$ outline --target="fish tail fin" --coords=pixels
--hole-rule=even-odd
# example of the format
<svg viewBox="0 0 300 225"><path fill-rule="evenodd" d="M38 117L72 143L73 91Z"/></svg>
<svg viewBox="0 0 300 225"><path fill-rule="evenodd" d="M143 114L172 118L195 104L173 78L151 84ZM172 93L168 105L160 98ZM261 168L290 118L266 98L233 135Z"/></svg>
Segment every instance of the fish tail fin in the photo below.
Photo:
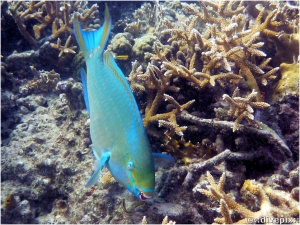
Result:
<svg viewBox="0 0 300 225"><path fill-rule="evenodd" d="M78 20L78 13L75 13L74 18L73 26L74 28L74 32L75 36L80 48L83 53L85 58L91 53L91 51L97 50L97 54L102 55L105 46L111 29L111 24L112 24L110 15L107 4L106 6L105 4L105 20L103 25L98 29L94 31L83 31L81 26Z"/></svg>

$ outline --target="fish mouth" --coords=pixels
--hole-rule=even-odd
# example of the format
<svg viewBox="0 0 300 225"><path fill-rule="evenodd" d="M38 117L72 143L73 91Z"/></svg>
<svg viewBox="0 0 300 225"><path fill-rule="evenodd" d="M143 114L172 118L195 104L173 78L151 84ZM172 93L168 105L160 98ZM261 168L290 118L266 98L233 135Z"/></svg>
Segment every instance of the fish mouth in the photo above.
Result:
<svg viewBox="0 0 300 225"><path fill-rule="evenodd" d="M152 197L152 195L148 195L141 191L140 190L139 196L140 200L145 201L150 198Z"/></svg>

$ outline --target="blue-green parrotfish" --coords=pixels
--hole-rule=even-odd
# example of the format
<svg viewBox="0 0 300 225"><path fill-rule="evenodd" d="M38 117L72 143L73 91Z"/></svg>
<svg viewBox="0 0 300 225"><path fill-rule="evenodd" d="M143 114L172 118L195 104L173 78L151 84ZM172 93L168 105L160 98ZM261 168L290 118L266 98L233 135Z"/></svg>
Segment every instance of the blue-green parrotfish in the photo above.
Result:
<svg viewBox="0 0 300 225"><path fill-rule="evenodd" d="M155 168L154 161L171 163L175 160L166 154L152 153L151 149L138 107L129 85L123 73L116 63L112 54L108 51L104 51L111 28L111 19L107 4L105 7L105 20L103 25L98 30L92 31L84 31L81 26L78 20L78 14L75 12L73 26L76 39L84 56L86 62L87 74L81 68L81 75L84 91L84 98L87 109L90 116L90 131L93 153L97 161L97 167L90 179L86 182L86 187L90 187L96 184L99 178L101 169L104 166L108 168L115 179L137 197L143 201L153 196L155 185Z"/></svg>

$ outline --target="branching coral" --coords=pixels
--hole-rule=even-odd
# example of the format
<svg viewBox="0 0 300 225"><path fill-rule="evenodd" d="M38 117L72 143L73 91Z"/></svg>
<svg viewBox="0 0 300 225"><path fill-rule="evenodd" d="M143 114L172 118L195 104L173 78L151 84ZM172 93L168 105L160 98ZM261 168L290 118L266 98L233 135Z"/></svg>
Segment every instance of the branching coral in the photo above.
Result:
<svg viewBox="0 0 300 225"><path fill-rule="evenodd" d="M203 73L197 72L195 68L194 69L195 56L191 59L189 68L179 64L172 58L170 62L167 58L168 50L161 52L156 44L154 47L156 54L148 53L148 54L153 62L157 62L162 65L161 69L155 65L149 64L145 73L146 74L141 74L141 69L137 70L136 62L128 79L133 90L133 91L140 90L147 92L147 104L145 110L144 126L147 128L149 124L159 120L159 125L173 129L179 136L183 135L182 131L186 128L180 128L177 124L175 115L176 115L183 110L189 107L193 100L192 100L181 106L180 106L175 99L170 96L163 94L168 91L177 92L181 89L171 84L175 78L181 77L191 82L198 87L202 88L208 84L215 87L215 82L216 80L222 83L220 79L241 79L241 76L230 73L220 74L214 76L210 76ZM157 114L158 109L164 97L176 108L169 113Z"/></svg>
<svg viewBox="0 0 300 225"><path fill-rule="evenodd" d="M244 14L237 14L245 9L241 1L238 6L234 5L233 1L220 1L219 4L209 1L204 2L199 2L201 6L203 13L187 4L183 3L182 6L192 14L196 15L199 20L209 23L214 25L208 25L208 29L202 37L200 36L203 44L199 45L202 51L203 59L206 63L201 72L207 73L210 75L212 71L223 69L227 71L231 71L232 67L229 62L233 62L239 69L241 75L245 77L251 89L253 89L258 93L256 97L258 101L262 101L259 86L257 82L257 75L263 75L262 82L265 86L267 83L265 78L272 79L274 74L278 69L278 68L265 73L261 68L255 65L257 59L267 56L265 52L258 50L265 44L262 41L258 42L257 41L262 39L262 37L278 38L278 33L276 30L277 27L283 24L283 22L279 22L274 20L277 14L277 10L273 10L262 22L266 10L262 7L257 7L259 13L252 26L245 30L246 20ZM211 6L213 11L217 12L216 14L209 11L205 5L205 3ZM175 32L177 34L168 40L173 40L178 38L178 32ZM166 30L165 33L175 33L171 30ZM186 35L181 35L180 37L188 40ZM188 34L189 30L181 31L182 33Z"/></svg>
<svg viewBox="0 0 300 225"><path fill-rule="evenodd" d="M74 54L77 53L73 50L77 48L77 46L71 46L69 47L71 41L71 37L70 35L66 42L64 46L61 45L61 41L58 37L57 42L57 44L51 44L51 48L52 47L59 50L60 52L58 56L59 57L60 57L64 54L66 53L70 53Z"/></svg>
<svg viewBox="0 0 300 225"><path fill-rule="evenodd" d="M167 91L171 91L175 92L179 90L177 87L170 85L170 76L167 77L163 75L159 68L153 65L149 65L145 74L140 74L141 70L134 62L134 71L130 75L128 79L131 84L132 90L145 90L147 93L147 104L145 110L145 116L143 120L145 127L148 128L150 124L152 124L155 122L159 122L159 125L170 128L174 132L181 136L183 135L182 131L184 131L186 127L181 127L177 124L176 120L176 116L185 109L189 107L193 102L193 100L181 105L172 97L163 93ZM168 102L175 108L169 112L163 113L157 113L159 106L164 98ZM138 83L142 80L148 84L142 86ZM154 132L152 134L156 136Z"/></svg>
<svg viewBox="0 0 300 225"><path fill-rule="evenodd" d="M259 183L253 180L246 180L241 190L242 193L249 192L257 197L259 201L260 205L260 210L256 212L251 211L242 205L238 203L229 195L224 192L224 188L226 175L223 173L218 183L217 184L211 174L207 171L207 179L210 185L207 190L202 188L198 189L199 192L207 196L215 199L220 202L220 210L223 217L215 218L215 222L220 223L234 223L241 224L252 223L256 221L261 222L263 218L278 219L286 219L283 221L296 221L296 218L299 214L299 203L286 194L278 193L279 191L272 190L268 187L264 187ZM238 221L234 222L232 221L230 209L239 213L244 218Z"/></svg>
<svg viewBox="0 0 300 225"><path fill-rule="evenodd" d="M167 9L163 9L163 8L158 2L154 2L154 6L153 6L149 3L147 3L143 4L141 8L136 10L133 14L133 16L136 21L137 22L128 23L126 24L126 28L123 30L126 32L130 32L134 37L138 37L140 34L147 33L152 33L156 32L161 29L164 25L163 24L163 19L162 19Z"/></svg>
<svg viewBox="0 0 300 225"><path fill-rule="evenodd" d="M42 42L37 41L46 35L43 34L48 27L52 27L52 34L46 40L52 40L63 34L66 30L69 34L73 33L72 27L72 23L73 19L69 16L73 13L71 12L77 11L82 8L85 9L87 4L82 4L81 1L76 1L75 3L69 4L63 3L58 1L54 2L47 1L35 2L36 1L24 2L21 1L17 2L9 2L9 10L15 21L20 31L26 40L32 45L38 45ZM80 16L80 20L85 24L86 24L95 18L93 14L97 9L98 7L97 5L93 5L84 16ZM29 32L26 29L25 22L31 19L37 20L38 24L34 25L32 29L33 29L35 37L31 36Z"/></svg>
<svg viewBox="0 0 300 225"><path fill-rule="evenodd" d="M178 115L181 119L184 112L177 107L177 111L171 111L174 104L169 105L163 104L164 96L172 96L174 101L182 103L178 98L182 91L181 87L188 85L195 88L195 92L200 90L201 94L207 90L213 91L216 95L223 93L223 99L228 102L230 109L217 112L216 118L220 119L218 112L235 118L235 123L223 121L216 121L216 123L223 123L232 127L233 132L237 132L242 127L244 132L246 126L240 125L244 119L251 125L264 129L266 133L271 134L276 143L281 143L279 149L282 153L290 156L291 152L284 142L272 129L257 121L254 117L254 109L260 109L270 106L263 99L261 89L266 90L278 80L279 66L274 62L268 46L266 46L267 41L278 41L279 29L284 23L279 17L279 11L269 6L257 5L255 9L257 15L255 19L249 18L245 12L247 4L245 2L223 1L216 3L212 1L199 1L198 6L186 3L180 3L187 14L183 15L177 12L176 17L178 21L174 22L164 18L166 29L159 33L160 42L154 45L154 53L146 53L146 57L151 58L145 73L142 72L142 68L135 62L133 69L128 79L133 91L138 94L145 93L147 97L146 102L142 106L142 111L145 115L144 120L145 127L149 133L157 137L157 133L148 125L158 123L159 127L164 127L168 129L164 136L164 141L176 134L183 138L183 132L186 128L186 124L181 124L183 120L178 120ZM225 93L237 87L242 86L244 91L252 91L249 95L239 97L237 93L238 87L231 98ZM185 101L189 102L189 98L184 96ZM171 45L161 44L168 41ZM212 121L209 126L214 126ZM219 91L219 87L225 88ZM167 146L170 142L164 142ZM197 100L193 95L192 99ZM174 142L169 145L173 146Z"/></svg>
<svg viewBox="0 0 300 225"><path fill-rule="evenodd" d="M68 68L67 63L71 56L69 54L74 54L77 47L75 45L74 39L70 39L73 34L72 24L74 11L81 12L79 18L84 29L99 28L99 19L95 19L95 17L98 12L96 4L88 8L87 2L82 1L70 2L68 3L60 1L38 1L8 1L8 5L7 16L13 18L21 34L30 45L25 48L31 48L30 52L14 52L9 56L5 56L8 66L13 68L14 71L16 63L21 67L28 69L25 61L29 64L34 64L39 70L46 60L48 66L54 66L57 71L70 71L70 68ZM58 49L60 52L57 57L54 49ZM23 63L16 61L17 59L21 58ZM65 46L61 46L61 42L66 43ZM15 48L19 51L18 44Z"/></svg>
<svg viewBox="0 0 300 225"><path fill-rule="evenodd" d="M224 99L229 103L230 107L231 108L227 111L229 115L237 117L237 118L234 123L233 129L233 133L234 132L239 129L239 125L242 120L246 119L249 124L256 125L260 126L259 125L254 119L254 114L253 116L254 111L253 108L264 108L270 106L268 103L262 102L253 102L253 98L254 99L258 93L253 90L252 91L246 98L237 97L239 89L237 88L236 88L233 93L232 97L230 97L226 94L223 95L223 99Z"/></svg>
<svg viewBox="0 0 300 225"><path fill-rule="evenodd" d="M276 150L277 150L281 153L283 157L291 157L292 153L288 146L286 144L278 134L273 130L266 125L261 122L259 122L260 126L263 129L258 129L253 127L241 125L238 125L242 128L238 130L235 132L239 132L247 134L256 134L260 136L261 138L265 138L268 142L274 146ZM233 128L234 124L233 122L223 121L222 121L207 119L205 119L199 118L190 114L185 111L184 111L180 114L180 118L196 124L200 126L208 125L216 129L220 130L224 129L228 130Z"/></svg>
<svg viewBox="0 0 300 225"><path fill-rule="evenodd" d="M3 55L3 92L6 111L4 136L8 162L11 158L11 151L23 141L19 136L28 137L27 133L45 130L45 123L49 121L49 130L54 130L50 120L61 128L58 136L41 139L35 137L35 145L28 143L15 154L30 160L39 149L50 147L50 151L40 151L41 154L63 155L60 162L38 163L37 170L44 184L54 183L43 189L43 196L39 192L41 185L37 182L29 182L32 173L26 167L27 163L4 168L5 182L11 179L11 171L22 171L16 174L17 179L28 183L29 187L24 190L23 200L27 201L31 216L47 194L52 193L52 212L42 210L41 216L27 220L43 223L140 223L142 212L150 220L160 222L166 214L173 220L183 223L210 223L216 217L216 222L227 223L244 222L249 215L259 219L263 216L271 216L277 219L298 216L297 200L299 193L299 168L293 168L297 162L298 137L297 86L291 77L287 79L283 74L296 76L296 65L280 64L286 55L279 56L286 47L289 52L298 41L297 29L286 14L289 7L282 9L283 2L277 10L268 2L260 2L265 8L258 6L250 11L251 2L211 1L194 3L183 3L179 1L168 3L159 2L147 4L135 13L132 27L128 26L130 34L113 32L115 39L111 44L114 52L131 56L129 60L141 60L132 63L132 70L128 78L131 88L136 96L152 149L156 152L167 151L177 160L172 169L159 169L156 174L156 189L153 201L136 210L130 216L117 212L123 197L131 199L118 185L112 185L111 175L105 173L98 188L82 191L88 175L83 168L92 161L89 137L86 110L82 115L83 101L77 101L82 95L82 85L61 72L68 68L68 63L77 49L70 28L73 12L77 11L87 19L83 27L87 28L97 10L92 12L84 2L20 2L13 13L26 13L18 19L27 27L15 27L16 34L20 30L17 47ZM198 177L207 171L219 175L226 170L227 180L224 174L218 183L209 177L210 188L206 189L208 182L198 182ZM274 86L285 100L277 99L262 114L260 109L268 106L263 100L268 101ZM134 58L133 46L146 46L144 31L149 37L156 36L139 54L139 58ZM38 116L42 111L46 114L37 126L36 118L31 122L23 119ZM280 173L270 174L286 162L292 162L293 167L288 165ZM29 107L33 98L42 98L37 109ZM293 93L286 95L286 81L293 84ZM12 110L21 115L22 124L16 124L16 115L11 116ZM218 201L213 202L198 192L199 189ZM298 57L296 49L289 54L288 60ZM80 169L62 164L65 158ZM12 22L18 18L5 14ZM262 92L266 92L266 98L258 99ZM20 223L25 219L13 219L7 222L16 221ZM3 210L10 220L10 210ZM241 96L233 89L237 87L241 90ZM63 184L69 176L69 187ZM171 215L179 208L177 218ZM4 186L9 191L11 181ZM71 8L80 3L81 9ZM237 192L246 180L240 194ZM5 3L13 8L15 3ZM115 6L111 3L110 7L111 13ZM15 95L11 94L11 89L16 89ZM6 120L14 121L6 126ZM12 132L10 128L15 126L17 130ZM171 213L163 213L163 207ZM80 61L80 67L84 67L84 62ZM214 108L220 108L218 112L214 113ZM35 204L28 204L34 198ZM22 52L25 48L33 51ZM10 138L16 141L11 145ZM33 73L32 80L27 78ZM59 99L53 99L59 93ZM36 189L30 192L30 186ZM149 58L149 65L144 66ZM55 86L55 94L51 93ZM70 130L74 125L76 130Z"/></svg>

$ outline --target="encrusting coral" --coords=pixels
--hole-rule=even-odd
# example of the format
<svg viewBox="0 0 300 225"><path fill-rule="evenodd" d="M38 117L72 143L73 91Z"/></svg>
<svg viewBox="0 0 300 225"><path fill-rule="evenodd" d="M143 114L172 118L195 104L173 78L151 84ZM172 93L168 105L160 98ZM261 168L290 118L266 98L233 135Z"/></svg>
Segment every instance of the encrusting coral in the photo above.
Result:
<svg viewBox="0 0 300 225"><path fill-rule="evenodd" d="M33 91L37 93L44 92L48 92L52 90L56 87L56 85L60 79L60 75L53 70L48 72L49 71L37 71L37 69L33 67L31 67L31 69L34 75L34 78L26 83L19 88L20 93L25 94L27 94Z"/></svg>
<svg viewBox="0 0 300 225"><path fill-rule="evenodd" d="M276 101L277 100L281 100L284 96L289 95L299 96L299 62L297 63L292 64L282 63L280 66L281 74L281 78L275 88L272 97L272 102Z"/></svg>
<svg viewBox="0 0 300 225"><path fill-rule="evenodd" d="M242 187L241 192L245 194L248 192L253 195L257 196L260 206L260 210L255 212L250 210L238 203L229 195L224 192L224 187L226 175L223 173L218 183L216 183L210 172L207 171L207 179L210 185L207 190L205 189L198 189L199 192L207 196L215 199L220 202L220 210L223 217L219 217L215 218L215 222L229 224L233 223L238 224L244 224L256 222L260 222L264 219L268 218L274 220L279 220L284 221L287 223L294 222L299 215L299 202L292 199L290 195L284 194L279 191L273 190L268 187L264 187L259 183L253 180L246 180ZM233 222L231 216L231 210L238 212L243 218L241 220ZM267 222L274 222L272 221L264 221Z"/></svg>

